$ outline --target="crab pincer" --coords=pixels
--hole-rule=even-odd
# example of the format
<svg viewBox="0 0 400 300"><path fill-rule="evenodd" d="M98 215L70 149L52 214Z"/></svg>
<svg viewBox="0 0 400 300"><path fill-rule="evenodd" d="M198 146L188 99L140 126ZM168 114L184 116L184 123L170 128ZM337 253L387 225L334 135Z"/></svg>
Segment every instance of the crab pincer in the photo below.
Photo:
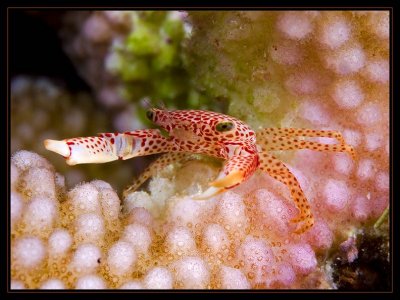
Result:
<svg viewBox="0 0 400 300"><path fill-rule="evenodd" d="M190 154L203 154L224 160L224 165L216 179L210 183L210 187L200 194L191 196L193 199L200 200L207 199L234 187L245 181L258 169L262 170L288 187L300 215L291 221L299 224L295 232L299 234L303 233L313 226L314 222L311 206L296 178L284 164L269 152L277 150L293 150L308 149L317 151L348 152L354 159L354 149L346 144L342 136L339 132L331 130L318 130L290 128L267 128L255 132L246 123L230 116L214 112L198 110L184 110L170 111L158 109L150 109L146 115L154 124L162 128L164 133L157 129L138 130L121 133L103 133L96 137L83 137L67 139L59 141L51 140L45 140L44 144L47 149L63 156L70 165L85 163L103 163L119 159L124 160L139 156L162 153L144 172L141 177L125 190L124 194L134 191L149 178L171 163L190 159ZM340 143L336 144L326 144L305 140L308 137L323 137L334 138Z"/></svg>

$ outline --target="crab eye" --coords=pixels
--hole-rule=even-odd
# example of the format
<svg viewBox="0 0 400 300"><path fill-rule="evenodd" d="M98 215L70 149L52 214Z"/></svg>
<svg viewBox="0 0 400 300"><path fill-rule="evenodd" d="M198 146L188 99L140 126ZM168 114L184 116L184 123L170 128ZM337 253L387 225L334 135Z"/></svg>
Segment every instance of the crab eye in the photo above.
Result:
<svg viewBox="0 0 400 300"><path fill-rule="evenodd" d="M231 122L221 122L216 125L216 130L220 132L223 132L228 131L234 128L234 124Z"/></svg>
<svg viewBox="0 0 400 300"><path fill-rule="evenodd" d="M153 117L154 115L153 111L149 110L147 111L146 112L146 116L149 120L153 121Z"/></svg>

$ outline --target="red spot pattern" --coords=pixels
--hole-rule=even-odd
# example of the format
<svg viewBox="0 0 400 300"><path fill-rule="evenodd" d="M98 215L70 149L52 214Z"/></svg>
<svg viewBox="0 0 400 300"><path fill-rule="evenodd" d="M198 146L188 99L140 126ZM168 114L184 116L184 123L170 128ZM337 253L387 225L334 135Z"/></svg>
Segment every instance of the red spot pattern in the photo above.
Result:
<svg viewBox="0 0 400 300"><path fill-rule="evenodd" d="M77 147L86 148L81 155L96 155L101 152L111 153L118 151L126 151L126 149L116 149L112 146L115 142L116 137L127 140L122 145L131 145L133 140L135 156L146 155L157 153L168 153L159 158L143 175L134 186L136 188L154 173L156 169L177 160L187 158L185 152L192 153L199 153L221 158L226 160L223 171L227 176L234 171L239 171L243 174L239 181L235 180L226 189L234 187L252 175L259 168L287 186L300 213L295 222L302 222L296 232L302 233L312 226L314 222L310 206L297 180L281 161L270 155L268 151L279 150L309 149L319 151L349 152L354 158L354 151L350 146L345 144L344 140L340 133L335 131L322 131L307 129L283 128L266 128L256 133L248 125L237 119L229 116L213 112L195 110L167 111L154 109L154 122L169 133L169 137L164 137L157 129L150 129L131 131L122 133L101 133L99 137L77 138L66 140L71 153ZM305 140L298 137L328 137L337 139L340 144L324 144ZM220 122L231 122L233 125L231 130L221 132L215 129ZM113 153L119 159L125 158L118 153ZM259 153L257 149L257 144L263 150ZM139 150L136 145L140 145Z"/></svg>

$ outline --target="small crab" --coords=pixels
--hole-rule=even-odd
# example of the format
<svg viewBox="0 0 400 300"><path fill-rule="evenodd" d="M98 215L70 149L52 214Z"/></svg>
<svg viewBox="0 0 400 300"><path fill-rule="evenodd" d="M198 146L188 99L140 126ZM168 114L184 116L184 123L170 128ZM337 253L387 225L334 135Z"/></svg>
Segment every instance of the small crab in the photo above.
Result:
<svg viewBox="0 0 400 300"><path fill-rule="evenodd" d="M260 169L284 184L290 189L291 195L299 212L299 216L291 221L299 223L295 232L301 234L313 226L314 220L309 204L297 179L285 165L269 152L279 150L309 149L319 151L348 152L354 159L354 151L352 147L346 144L341 134L336 131L287 128L266 128L255 132L245 123L233 117L214 112L198 110L183 110L171 111L153 108L146 112L147 117L155 124L163 129L165 133L157 129L150 129L138 130L121 133L102 133L95 137L82 137L67 139L59 141L48 139L44 141L45 148L64 156L68 165L87 163L103 163L120 159L125 160L134 157L160 153L165 153L158 158L148 167L137 181L124 192L133 192L150 177L167 165L179 161L189 159L191 153L203 154L222 159L225 161L222 169L216 179L210 183L210 187L199 195L191 196L195 199L206 199L236 186L250 177L256 170ZM321 137L336 138L339 144L322 144L317 142L305 140L300 137Z"/></svg>

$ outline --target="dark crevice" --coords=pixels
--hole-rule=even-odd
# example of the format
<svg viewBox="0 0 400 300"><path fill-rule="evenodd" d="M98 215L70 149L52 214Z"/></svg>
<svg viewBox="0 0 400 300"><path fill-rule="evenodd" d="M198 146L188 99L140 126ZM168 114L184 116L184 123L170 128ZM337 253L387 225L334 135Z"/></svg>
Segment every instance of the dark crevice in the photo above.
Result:
<svg viewBox="0 0 400 300"><path fill-rule="evenodd" d="M58 30L62 23L63 11L55 10L30 11L25 10L15 9L10 11L9 16L9 71L10 79L19 75L26 75L36 77L48 77L57 82L65 86L71 92L84 90L89 92L90 88L86 83L78 74L72 63L63 50L61 41L58 36Z"/></svg>

